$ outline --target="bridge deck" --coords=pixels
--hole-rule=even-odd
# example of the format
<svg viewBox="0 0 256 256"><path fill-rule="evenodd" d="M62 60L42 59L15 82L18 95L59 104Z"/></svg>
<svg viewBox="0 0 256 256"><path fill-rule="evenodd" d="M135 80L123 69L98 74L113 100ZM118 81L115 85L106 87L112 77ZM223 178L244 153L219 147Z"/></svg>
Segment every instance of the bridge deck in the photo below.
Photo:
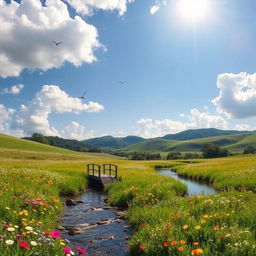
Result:
<svg viewBox="0 0 256 256"><path fill-rule="evenodd" d="M89 177L89 181L96 185L104 188L104 186L113 182L115 182L119 179L117 179L117 175L118 167L115 165L109 164L105 164L101 166L96 164L88 164L87 167L87 172ZM105 174L108 173L109 175Z"/></svg>

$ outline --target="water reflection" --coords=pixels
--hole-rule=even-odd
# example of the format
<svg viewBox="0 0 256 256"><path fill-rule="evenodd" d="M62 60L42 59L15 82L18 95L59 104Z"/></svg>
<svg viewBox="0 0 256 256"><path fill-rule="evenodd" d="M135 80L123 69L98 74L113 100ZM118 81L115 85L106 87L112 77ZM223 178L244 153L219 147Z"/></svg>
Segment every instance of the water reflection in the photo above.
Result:
<svg viewBox="0 0 256 256"><path fill-rule="evenodd" d="M188 195L203 195L212 194L216 194L216 190L212 187L206 184L200 183L200 182L187 179L180 177L179 177L177 173L169 169L163 169L157 172L160 173L158 174L165 176L171 177L181 182L186 185L187 185L188 189Z"/></svg>

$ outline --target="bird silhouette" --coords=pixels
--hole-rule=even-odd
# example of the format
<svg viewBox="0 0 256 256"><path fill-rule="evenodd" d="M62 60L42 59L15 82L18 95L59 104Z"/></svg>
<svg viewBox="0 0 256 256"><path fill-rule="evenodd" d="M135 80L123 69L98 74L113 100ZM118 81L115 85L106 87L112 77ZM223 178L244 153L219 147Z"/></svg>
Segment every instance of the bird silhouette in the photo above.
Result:
<svg viewBox="0 0 256 256"><path fill-rule="evenodd" d="M57 46L63 43L63 42L50 41L53 43Z"/></svg>
<svg viewBox="0 0 256 256"><path fill-rule="evenodd" d="M118 81L119 84L123 85L128 81Z"/></svg>
<svg viewBox="0 0 256 256"><path fill-rule="evenodd" d="M87 93L85 91L82 95L82 96L76 98L82 99L85 99L85 94Z"/></svg>

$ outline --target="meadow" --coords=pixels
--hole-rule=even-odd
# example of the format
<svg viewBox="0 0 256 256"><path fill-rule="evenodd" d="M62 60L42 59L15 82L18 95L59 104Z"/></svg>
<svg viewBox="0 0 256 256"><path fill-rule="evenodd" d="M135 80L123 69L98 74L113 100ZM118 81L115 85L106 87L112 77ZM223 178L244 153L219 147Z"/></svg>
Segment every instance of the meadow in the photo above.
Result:
<svg viewBox="0 0 256 256"><path fill-rule="evenodd" d="M256 255L256 221L255 175L256 157L252 156L205 160L200 160L196 163L192 164L176 161L131 161L118 158L105 154L84 154L51 147L41 149L41 144L34 143L23 145L23 141L16 139L19 146L6 148L4 144L0 143L0 234L0 253L5 256L38 255L71 255L68 243L60 237L57 224L58 216L62 209L62 197L75 195L87 186L86 164L92 162L100 164L107 163L118 164L120 171L120 182L114 183L108 186L109 201L112 205L127 208L127 220L132 226L133 234L129 242L131 254L136 256L145 255L159 256L172 255L237 255L251 256ZM212 183L221 192L214 196L206 196L184 197L187 190L183 184L170 178L158 175L154 167L161 165L171 165L179 173ZM74 253L78 255L84 254L86 248L79 248Z"/></svg>

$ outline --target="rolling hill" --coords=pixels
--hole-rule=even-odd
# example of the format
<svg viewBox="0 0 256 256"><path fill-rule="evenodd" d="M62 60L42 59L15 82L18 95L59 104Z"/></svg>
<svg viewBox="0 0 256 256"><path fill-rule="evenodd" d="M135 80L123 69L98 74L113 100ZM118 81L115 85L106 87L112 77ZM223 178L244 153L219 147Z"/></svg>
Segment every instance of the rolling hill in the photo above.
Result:
<svg viewBox="0 0 256 256"><path fill-rule="evenodd" d="M226 148L232 152L243 152L244 148L250 145L256 146L256 133L252 134L238 134L232 135L218 136L206 138L187 140L174 140L154 139L148 140L125 148L124 150L130 152L167 152L171 151L188 152L199 152L201 149L203 144L208 143L213 143L219 146Z"/></svg>
<svg viewBox="0 0 256 256"><path fill-rule="evenodd" d="M140 142L145 141L146 139L136 136L129 136L121 138L119 138L111 136L104 136L102 137L94 138L82 141L85 143L85 144L96 147L107 148L111 148L118 149L129 146L130 145L136 144Z"/></svg>
<svg viewBox="0 0 256 256"><path fill-rule="evenodd" d="M161 136L162 139L171 140L188 140L204 138L219 136L226 135L230 135L239 134L250 133L247 131L227 130L221 130L214 128L206 128L204 129L191 129L175 134L169 134L162 137Z"/></svg>

